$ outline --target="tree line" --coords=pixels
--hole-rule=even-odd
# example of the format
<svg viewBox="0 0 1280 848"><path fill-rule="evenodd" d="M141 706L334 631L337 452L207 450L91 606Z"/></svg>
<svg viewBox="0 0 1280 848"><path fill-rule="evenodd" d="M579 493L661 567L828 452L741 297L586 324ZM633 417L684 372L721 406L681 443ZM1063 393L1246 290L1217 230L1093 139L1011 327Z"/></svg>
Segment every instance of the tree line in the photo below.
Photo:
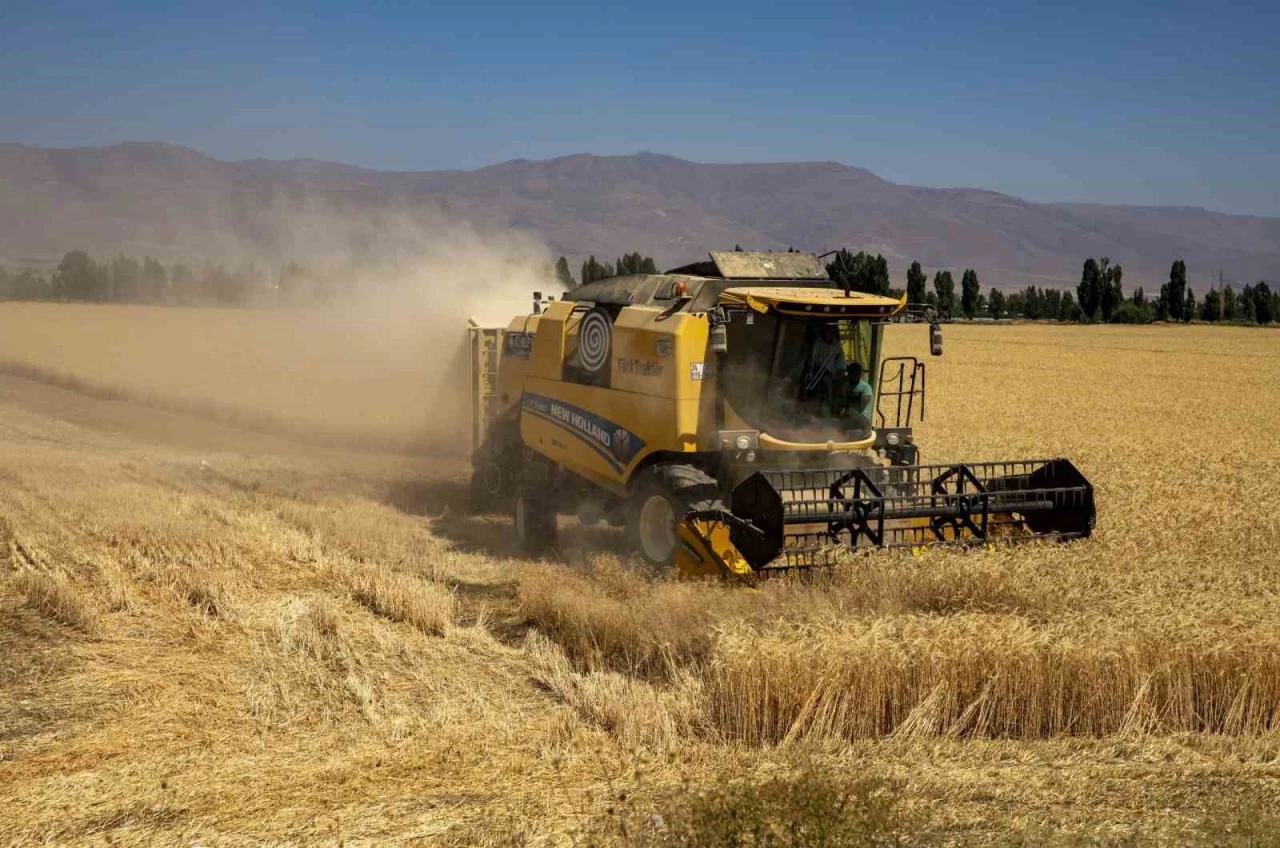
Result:
<svg viewBox="0 0 1280 848"><path fill-rule="evenodd" d="M931 285L919 261L910 263L905 293L909 303L928 304L948 316L993 319L1016 318L1078 322L1149 323L1156 321L1226 321L1264 324L1280 319L1280 289L1273 291L1266 281L1244 286L1238 293L1231 284L1211 288L1198 300L1187 282L1185 261L1178 260L1172 263L1169 279L1152 299L1139 287L1127 298L1123 289L1123 268L1106 257L1090 257L1083 263L1081 279L1074 292L1031 286L1009 293L993 287L984 294L977 274L972 268L961 272L958 298L955 280L950 270L936 270ZM887 262L883 256L841 249L825 267L834 283L860 291L899 298L904 292L891 286Z"/></svg>
<svg viewBox="0 0 1280 848"><path fill-rule="evenodd" d="M149 256L140 259L122 254L100 261L83 250L68 250L52 273L42 274L32 270L8 271L0 267L0 299L79 301L78 302L232 306L323 303L337 293L349 275L349 270L323 272L292 261L273 269L248 261L232 266L207 261L196 268L181 262L167 264Z"/></svg>
<svg viewBox="0 0 1280 848"><path fill-rule="evenodd" d="M568 261L564 256L559 257L554 267L554 275L566 289L571 289L581 284L585 284L612 277L630 274L659 274L654 258L633 252L618 257L616 263L599 262L593 254L583 262L577 280L573 277Z"/></svg>
<svg viewBox="0 0 1280 848"><path fill-rule="evenodd" d="M0 300L47 300L112 303L238 306L283 304L310 305L324 303L340 292L359 268L317 269L294 260L278 266L266 266L250 261L232 265L209 262L194 267L182 262L166 263L146 255L140 259L122 254L100 261L82 249L65 252L55 271L43 273L30 269L9 271L0 266ZM615 263L597 261L593 255L582 264L578 280L574 278L566 258L562 256L549 271L567 288L618 275L640 273L659 274L655 260L636 251L619 256Z"/></svg>
<svg viewBox="0 0 1280 848"><path fill-rule="evenodd" d="M1124 269L1106 257L1085 259L1076 292L1030 286L1008 293L994 287L984 293L978 275L972 268L960 273L959 292L951 270L936 270L931 285L918 260L910 264L905 293L910 303L929 304L947 316L996 319L1015 318L1077 322L1148 323L1155 321L1219 321L1266 324L1280 319L1280 290L1263 281L1236 290L1230 282L1211 287L1198 299L1188 283L1185 261L1173 261L1168 280L1152 298L1140 286L1126 297L1123 288ZM306 305L327 302L349 282L353 269L321 270L293 261L271 269L248 261L232 266L207 261L196 268L181 262L167 264L148 256L139 259L125 255L99 261L81 249L67 252L51 275L28 269L9 271L0 266L0 299L236 306L285 304ZM840 249L825 266L833 282L862 292L898 297L905 292L892 286L887 261L882 255ZM619 275L659 273L653 258L634 252L621 255L613 262L600 262L593 255L583 262L576 280L564 255L550 271L567 288Z"/></svg>

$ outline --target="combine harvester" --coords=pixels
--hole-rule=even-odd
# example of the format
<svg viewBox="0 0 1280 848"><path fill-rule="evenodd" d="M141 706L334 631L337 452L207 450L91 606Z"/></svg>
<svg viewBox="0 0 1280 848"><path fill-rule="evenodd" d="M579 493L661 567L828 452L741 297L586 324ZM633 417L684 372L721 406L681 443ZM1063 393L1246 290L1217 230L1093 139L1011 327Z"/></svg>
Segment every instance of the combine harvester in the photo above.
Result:
<svg viewBox="0 0 1280 848"><path fill-rule="evenodd" d="M812 253L711 252L710 259L657 275L622 276L583 285L556 302L535 293L532 314L516 318L505 329L471 325L474 504L479 511L509 509L523 550L535 554L553 547L560 513L625 526L641 556L690 576L746 576L774 570L834 564L848 550L1089 537L1095 520L1093 487L1068 459L921 465L911 425L925 413L925 364L911 356L882 356L883 327L896 319L928 322L932 354L942 355L942 331L934 315L900 300L839 289Z"/></svg>

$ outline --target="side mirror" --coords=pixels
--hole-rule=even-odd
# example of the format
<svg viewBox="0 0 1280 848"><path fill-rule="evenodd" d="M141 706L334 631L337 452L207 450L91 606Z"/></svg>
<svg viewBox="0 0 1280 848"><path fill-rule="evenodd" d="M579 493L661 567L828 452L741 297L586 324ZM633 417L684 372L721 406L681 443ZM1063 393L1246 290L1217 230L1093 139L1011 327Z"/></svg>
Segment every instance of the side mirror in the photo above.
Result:
<svg viewBox="0 0 1280 848"><path fill-rule="evenodd" d="M541 314L542 310L542 293L536 290L533 294L533 314L536 315Z"/></svg>
<svg viewBox="0 0 1280 848"><path fill-rule="evenodd" d="M940 325L936 323L932 323L929 330L930 346L931 355L940 357L943 353L942 333Z"/></svg>

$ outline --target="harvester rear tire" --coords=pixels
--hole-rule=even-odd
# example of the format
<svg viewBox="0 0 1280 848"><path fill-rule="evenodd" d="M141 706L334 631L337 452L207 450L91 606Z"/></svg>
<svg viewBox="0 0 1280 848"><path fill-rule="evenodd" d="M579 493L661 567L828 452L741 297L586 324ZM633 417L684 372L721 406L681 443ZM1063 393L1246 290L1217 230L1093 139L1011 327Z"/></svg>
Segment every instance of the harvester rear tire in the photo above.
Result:
<svg viewBox="0 0 1280 848"><path fill-rule="evenodd" d="M507 475L498 461L486 458L473 471L469 488L471 512L475 514L481 514L495 511L501 499Z"/></svg>
<svg viewBox="0 0 1280 848"><path fill-rule="evenodd" d="M713 478L694 466L681 464L655 466L641 473L645 476L638 480L628 506L627 526L632 545L644 560L653 565L667 567L674 564L679 542L676 527L688 512L724 508L718 486Z"/></svg>
<svg viewBox="0 0 1280 848"><path fill-rule="evenodd" d="M520 488L515 497L513 507L513 524L520 549L525 555L536 556L545 554L555 546L557 535L557 513L553 505L549 505L545 492L540 493L528 488Z"/></svg>

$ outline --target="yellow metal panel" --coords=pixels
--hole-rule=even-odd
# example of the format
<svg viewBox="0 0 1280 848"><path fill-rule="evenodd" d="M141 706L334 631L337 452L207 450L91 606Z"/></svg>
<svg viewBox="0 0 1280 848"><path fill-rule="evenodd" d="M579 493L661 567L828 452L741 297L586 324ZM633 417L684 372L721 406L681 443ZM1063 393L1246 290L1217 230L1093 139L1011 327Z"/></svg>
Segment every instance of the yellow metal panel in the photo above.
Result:
<svg viewBox="0 0 1280 848"><path fill-rule="evenodd" d="M682 315L676 316L685 320L677 322L675 357L678 376L675 397L685 400L697 400L706 392L710 397L712 390L704 385L713 374L713 357L707 349L709 330L708 319L702 315Z"/></svg>
<svg viewBox="0 0 1280 848"><path fill-rule="evenodd" d="M682 578L749 577L754 572L732 542L729 526L722 521L706 519L685 519L677 525L677 532L680 542L676 555L676 572Z"/></svg>
<svg viewBox="0 0 1280 848"><path fill-rule="evenodd" d="M537 331L531 355L529 373L542 378L559 380L562 376L565 347L566 322L574 307L572 302L558 301L550 304L538 320Z"/></svg>
<svg viewBox="0 0 1280 848"><path fill-rule="evenodd" d="M630 307L622 309L613 325L612 362L611 384L614 389L642 394L675 398L679 376L674 354L676 346L675 332L681 322L674 320L676 316L661 323L655 322L661 313L658 309Z"/></svg>
<svg viewBox="0 0 1280 848"><path fill-rule="evenodd" d="M538 326L539 316L522 316L513 319L502 333L501 351L497 385L498 415L508 410L513 405L518 403L525 376L529 369L533 338Z"/></svg>
<svg viewBox="0 0 1280 848"><path fill-rule="evenodd" d="M522 404L522 436L526 444L588 479L621 494L631 472L644 457L655 450L680 451L684 444L675 426L679 418L676 400L530 376L526 381Z"/></svg>
<svg viewBox="0 0 1280 848"><path fill-rule="evenodd" d="M622 310L613 326L612 387L620 390L672 398L696 398L702 395L702 382L704 378L708 325L705 315L678 313L663 318L663 311L649 307L629 307Z"/></svg>

